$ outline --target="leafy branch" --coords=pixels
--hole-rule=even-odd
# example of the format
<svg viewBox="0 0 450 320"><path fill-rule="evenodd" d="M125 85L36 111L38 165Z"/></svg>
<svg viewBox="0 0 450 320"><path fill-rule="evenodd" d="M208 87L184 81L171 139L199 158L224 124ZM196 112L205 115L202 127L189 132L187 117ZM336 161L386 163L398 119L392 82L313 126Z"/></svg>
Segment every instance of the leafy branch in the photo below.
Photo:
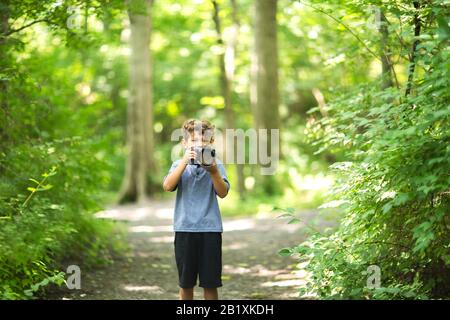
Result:
<svg viewBox="0 0 450 320"><path fill-rule="evenodd" d="M289 217L292 219L287 223L290 224L301 222L303 222L305 226L312 230L317 234L324 238L329 239L327 240L332 241L331 238L325 235L315 228L310 225L305 221L303 221L298 218L294 216L294 210L293 208L289 208L283 209L285 208L274 207L272 211L276 211L278 210L286 212L286 213L279 216L276 218L282 218ZM353 256L353 254L347 250L348 246L342 241L339 239L335 239L339 241L339 244L345 252L351 256L356 260L355 256Z"/></svg>
<svg viewBox="0 0 450 320"><path fill-rule="evenodd" d="M46 182L47 178L56 174L56 170L57 168L56 166L52 166L52 167L48 173L46 173L42 174L43 178L41 181L37 181L36 179L30 178L31 181L37 184L36 187L30 187L26 188L31 192L22 205L22 207L26 207L26 206L29 202L35 193L39 191L43 191L48 190L52 188L52 185L48 184L43 184Z"/></svg>
<svg viewBox="0 0 450 320"><path fill-rule="evenodd" d="M348 26L340 20L324 10L320 8L302 1L299 1L300 3L317 11L324 14L333 20L341 25L354 37L361 43L368 52L376 58L376 59L381 61L381 57L368 47L366 43L362 40L356 32L355 32Z"/></svg>
<svg viewBox="0 0 450 320"><path fill-rule="evenodd" d="M16 29L12 29L8 31L5 35L6 36L10 36L11 34L19 32L33 25L41 22L45 22L49 24L52 23L47 19L39 19L34 21L33 21L27 24L22 26L22 27Z"/></svg>

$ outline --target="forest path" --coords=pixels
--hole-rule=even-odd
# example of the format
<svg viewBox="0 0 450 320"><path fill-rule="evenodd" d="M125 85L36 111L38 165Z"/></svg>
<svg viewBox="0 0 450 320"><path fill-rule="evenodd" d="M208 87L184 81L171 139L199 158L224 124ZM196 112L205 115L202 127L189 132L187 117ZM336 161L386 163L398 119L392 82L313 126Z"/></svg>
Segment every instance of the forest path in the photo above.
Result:
<svg viewBox="0 0 450 320"><path fill-rule="evenodd" d="M178 279L174 256L172 222L174 200L153 200L143 205L129 205L112 208L99 213L99 217L124 221L129 231L128 238L130 250L126 257L117 259L113 264L104 268L82 272L82 288L78 290L69 290L65 287L49 295L48 299L178 299ZM297 212L302 222L295 224L287 224L287 220L275 218L280 214L274 212L256 216L223 219L223 287L219 289L220 299L298 299L298 289L306 283L306 273L295 268L297 261L294 257L280 257L277 252L280 248L297 245L307 237L304 222L323 228L334 224L323 219L317 210ZM195 299L202 299L202 288L195 287Z"/></svg>

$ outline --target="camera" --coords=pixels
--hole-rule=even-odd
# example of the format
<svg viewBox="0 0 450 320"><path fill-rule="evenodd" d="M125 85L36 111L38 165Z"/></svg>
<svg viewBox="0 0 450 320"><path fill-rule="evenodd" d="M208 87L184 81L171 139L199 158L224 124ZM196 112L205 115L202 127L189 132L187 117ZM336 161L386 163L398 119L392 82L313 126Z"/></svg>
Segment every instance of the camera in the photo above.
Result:
<svg viewBox="0 0 450 320"><path fill-rule="evenodd" d="M191 165L196 165L209 166L213 165L215 156L215 149L212 148L208 146L204 147L191 147L191 150L195 151L196 154L195 159L191 159L190 162Z"/></svg>

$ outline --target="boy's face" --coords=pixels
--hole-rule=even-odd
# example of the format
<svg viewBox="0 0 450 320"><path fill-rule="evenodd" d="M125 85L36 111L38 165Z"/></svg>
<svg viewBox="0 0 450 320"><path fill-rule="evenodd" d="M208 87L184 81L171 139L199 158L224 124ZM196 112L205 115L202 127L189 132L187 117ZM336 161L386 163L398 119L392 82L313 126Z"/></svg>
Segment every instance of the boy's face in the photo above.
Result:
<svg viewBox="0 0 450 320"><path fill-rule="evenodd" d="M210 146L214 143L214 138L212 137L208 137L205 135L194 133L192 134L191 134L187 140L183 139L182 141L184 149L185 148L198 147L203 147Z"/></svg>

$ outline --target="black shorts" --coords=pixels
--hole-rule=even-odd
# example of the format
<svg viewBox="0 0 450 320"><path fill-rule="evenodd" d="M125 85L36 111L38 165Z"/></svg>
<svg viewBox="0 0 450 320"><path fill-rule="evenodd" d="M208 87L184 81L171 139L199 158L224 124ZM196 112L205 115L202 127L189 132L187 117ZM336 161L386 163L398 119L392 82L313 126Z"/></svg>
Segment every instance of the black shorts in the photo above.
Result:
<svg viewBox="0 0 450 320"><path fill-rule="evenodd" d="M222 232L175 232L174 246L176 263L179 277L179 286L182 288L193 288L197 282L197 274L199 278L199 286L205 288L216 288L222 286L221 276L222 270Z"/></svg>

